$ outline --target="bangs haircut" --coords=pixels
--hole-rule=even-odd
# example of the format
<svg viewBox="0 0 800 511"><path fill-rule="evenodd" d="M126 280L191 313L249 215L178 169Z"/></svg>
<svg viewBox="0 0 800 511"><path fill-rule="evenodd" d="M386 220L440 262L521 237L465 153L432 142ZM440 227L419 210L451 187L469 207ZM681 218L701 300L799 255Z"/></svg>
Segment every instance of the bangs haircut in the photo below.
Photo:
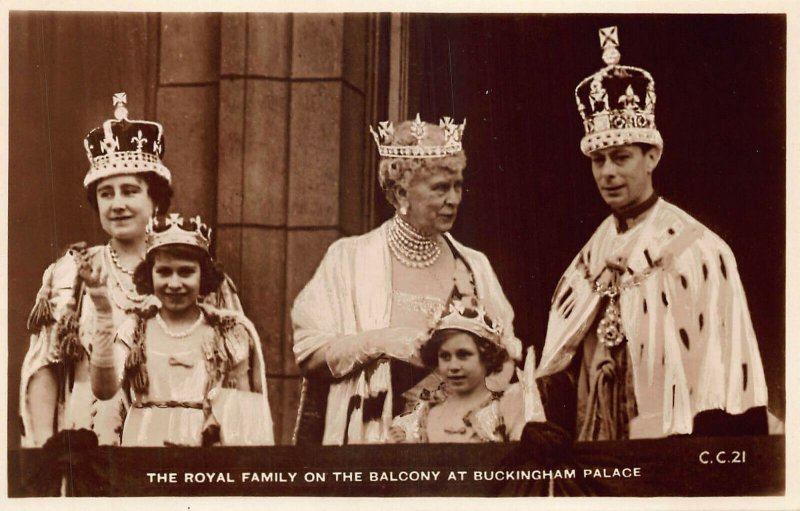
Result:
<svg viewBox="0 0 800 511"><path fill-rule="evenodd" d="M148 253L144 261L139 264L134 273L133 280L138 294L154 294L152 274L157 254L168 254L174 258L194 261L199 263L201 272L200 295L205 296L217 291L225 278L221 264L213 260L206 251L198 247L182 244L172 244L155 248Z"/></svg>

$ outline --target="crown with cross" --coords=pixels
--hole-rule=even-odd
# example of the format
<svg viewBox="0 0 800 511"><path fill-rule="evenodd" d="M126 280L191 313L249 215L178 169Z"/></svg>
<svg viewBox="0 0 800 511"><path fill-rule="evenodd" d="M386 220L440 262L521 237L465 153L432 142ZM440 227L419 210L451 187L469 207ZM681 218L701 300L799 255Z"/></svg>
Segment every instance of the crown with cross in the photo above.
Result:
<svg viewBox="0 0 800 511"><path fill-rule="evenodd" d="M606 66L580 82L575 90L575 97L579 113L583 122L585 134L581 141L581 151L587 155L596 150L614 146L636 143L645 143L663 148L663 141L655 123L655 105L656 99L654 78L646 70L636 67L620 65L619 37L617 27L613 26L600 29L599 34L603 60Z"/></svg>
<svg viewBox="0 0 800 511"><path fill-rule="evenodd" d="M154 217L150 219L146 228L146 244L148 252L161 246L177 244L195 246L208 252L210 247L212 230L202 222L200 216L185 219L177 213L170 213L170 215Z"/></svg>
<svg viewBox="0 0 800 511"><path fill-rule="evenodd" d="M444 144L438 145L424 145L422 142L427 133L427 125L420 119L419 112L411 123L410 132L417 143L410 145L397 145L393 143L395 131L393 123L389 121L379 122L377 133L371 126L369 127L379 151L380 157L393 158L434 158L443 157L455 154L462 150L462 138L466 123L465 119L461 124L457 124L449 117L442 117L439 122L439 126L444 132Z"/></svg>
<svg viewBox="0 0 800 511"><path fill-rule="evenodd" d="M164 139L163 126L156 122L128 119L127 96L125 92L113 94L114 118L106 120L101 126L92 130L84 139L84 145L90 166L84 180L84 188L103 178L126 174L137 174L153 172L171 184L171 174L168 168L161 163L164 153Z"/></svg>

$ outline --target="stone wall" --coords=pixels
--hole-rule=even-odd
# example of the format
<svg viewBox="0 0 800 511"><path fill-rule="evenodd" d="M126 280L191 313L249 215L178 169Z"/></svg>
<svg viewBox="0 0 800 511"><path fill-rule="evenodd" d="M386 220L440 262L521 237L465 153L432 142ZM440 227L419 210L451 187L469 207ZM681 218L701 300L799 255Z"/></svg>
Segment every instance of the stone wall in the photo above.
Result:
<svg viewBox="0 0 800 511"><path fill-rule="evenodd" d="M278 443L291 441L301 381L293 358L289 314L294 298L311 276L330 243L340 236L364 232L372 224L373 165L369 164L368 111L375 108L373 52L369 51L375 38L375 15L347 14L258 14L246 13L200 14L161 14L157 119L164 124L168 141L166 162L174 174L176 197L174 210L216 220L216 254L238 286L245 310L260 332L266 362L269 392Z"/></svg>

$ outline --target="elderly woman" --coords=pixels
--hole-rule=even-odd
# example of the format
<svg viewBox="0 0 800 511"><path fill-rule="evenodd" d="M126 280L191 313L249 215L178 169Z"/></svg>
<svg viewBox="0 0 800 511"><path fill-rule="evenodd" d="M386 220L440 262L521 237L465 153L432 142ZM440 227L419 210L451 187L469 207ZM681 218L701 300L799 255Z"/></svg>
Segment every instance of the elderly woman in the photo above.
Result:
<svg viewBox="0 0 800 511"><path fill-rule="evenodd" d="M484 254L461 245L448 234L456 219L461 197L466 157L462 148L464 124L456 125L447 117L437 125L422 122L418 116L395 127L387 121L379 124L379 133L373 132L380 155L379 180L389 202L397 209L395 217L365 235L342 239L332 244L309 284L299 293L291 313L294 325L294 352L298 364L306 377L295 436L297 442L316 441L331 445L385 442L393 417L404 410L403 392L412 403L424 388L436 388L438 380L427 375L415 346L451 299L476 295L507 327L501 342L513 359L520 359L521 344L512 331L513 312L488 261ZM308 419L324 420L324 427L315 432ZM510 371L505 371L499 379L508 381Z"/></svg>
<svg viewBox="0 0 800 511"><path fill-rule="evenodd" d="M152 298L137 293L133 280L134 270L145 255L145 228L151 216L158 212L165 213L169 207L172 195L170 170L162 164L165 143L161 124L140 120L128 120L125 92L114 95L115 117L89 133L83 142L91 166L84 180L88 202L97 212L101 226L110 238L107 244L87 248L84 243L75 245L45 271L35 306L28 320L31 335L29 349L23 362L20 391L20 406L23 429L22 446L39 447L52 435L63 429L92 429L102 444L118 445L126 408L121 394L108 401L99 401L92 395L89 379L89 359L94 331L95 310L92 300L85 299L86 287L78 272L78 262L88 261L108 282L107 295L115 327L120 324L129 312L148 306ZM229 284L210 300L229 307L241 308Z"/></svg>

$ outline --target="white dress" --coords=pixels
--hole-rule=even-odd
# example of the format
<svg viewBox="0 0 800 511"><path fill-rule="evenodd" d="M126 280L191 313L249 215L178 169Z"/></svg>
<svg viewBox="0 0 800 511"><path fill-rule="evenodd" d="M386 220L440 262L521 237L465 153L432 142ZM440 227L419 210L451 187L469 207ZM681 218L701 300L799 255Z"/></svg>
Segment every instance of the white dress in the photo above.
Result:
<svg viewBox="0 0 800 511"><path fill-rule="evenodd" d="M123 388L129 389L132 404L123 429L122 446L203 446L203 436L210 426L220 426L219 443L223 445L274 445L273 426L268 400L263 359L258 338L251 323L239 313L202 306L205 321L195 332L184 338L170 338L154 320L141 316L132 317L119 328L115 344L123 346L127 352L124 371L119 371Z"/></svg>

